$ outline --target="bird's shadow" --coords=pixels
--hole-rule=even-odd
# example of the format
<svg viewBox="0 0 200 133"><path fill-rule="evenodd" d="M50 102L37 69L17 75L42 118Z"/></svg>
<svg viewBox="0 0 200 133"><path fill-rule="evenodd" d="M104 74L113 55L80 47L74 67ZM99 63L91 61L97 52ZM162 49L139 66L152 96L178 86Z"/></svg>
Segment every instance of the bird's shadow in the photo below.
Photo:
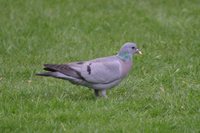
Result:
<svg viewBox="0 0 200 133"><path fill-rule="evenodd" d="M63 90L62 94L56 96L59 97L57 98L68 101L70 100L71 101L93 101L98 99L98 98L94 96L93 91L94 90L83 89L83 91L82 88L77 88L78 90L73 91L65 90ZM78 89L81 89L82 90L80 90Z"/></svg>
<svg viewBox="0 0 200 133"><path fill-rule="evenodd" d="M78 102L82 101L84 102L85 101L95 101L104 100L108 98L107 96L105 97L100 96L96 97L94 94L94 90L92 89L83 88L81 87L82 88L77 88L77 90L76 91L64 90L63 89L63 93L58 96L58 95L56 96L63 100L70 101L80 101Z"/></svg>

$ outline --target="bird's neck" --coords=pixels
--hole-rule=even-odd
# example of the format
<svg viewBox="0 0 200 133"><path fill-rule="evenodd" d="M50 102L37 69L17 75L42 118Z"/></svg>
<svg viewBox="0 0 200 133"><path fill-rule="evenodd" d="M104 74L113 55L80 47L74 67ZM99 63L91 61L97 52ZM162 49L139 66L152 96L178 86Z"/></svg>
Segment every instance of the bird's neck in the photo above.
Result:
<svg viewBox="0 0 200 133"><path fill-rule="evenodd" d="M127 62L128 61L132 61L132 56L134 56L130 53L126 52L120 52L116 55L121 59L122 59L122 60Z"/></svg>

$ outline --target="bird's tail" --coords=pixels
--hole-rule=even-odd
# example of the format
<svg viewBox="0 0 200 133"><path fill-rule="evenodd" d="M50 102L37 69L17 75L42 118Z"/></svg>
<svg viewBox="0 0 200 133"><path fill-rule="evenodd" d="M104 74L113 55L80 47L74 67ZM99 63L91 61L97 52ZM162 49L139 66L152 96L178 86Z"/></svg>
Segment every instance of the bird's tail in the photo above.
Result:
<svg viewBox="0 0 200 133"><path fill-rule="evenodd" d="M38 73L35 75L39 76L43 76L56 78L68 80L72 81L73 80L78 80L76 78L69 76L63 74L59 72L41 72L43 73Z"/></svg>
<svg viewBox="0 0 200 133"><path fill-rule="evenodd" d="M52 72L44 72L40 73L36 73L37 76L52 76L50 77L54 76L52 73Z"/></svg>

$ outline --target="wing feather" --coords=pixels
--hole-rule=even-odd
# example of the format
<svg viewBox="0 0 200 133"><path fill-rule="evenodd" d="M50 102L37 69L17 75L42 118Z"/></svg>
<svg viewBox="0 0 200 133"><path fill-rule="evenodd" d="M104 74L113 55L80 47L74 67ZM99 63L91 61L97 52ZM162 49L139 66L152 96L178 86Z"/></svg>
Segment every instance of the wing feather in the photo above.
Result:
<svg viewBox="0 0 200 133"><path fill-rule="evenodd" d="M53 72L59 72L65 75L80 79L84 79L83 78L79 72L73 69L67 64L44 64L44 70L50 71Z"/></svg>
<svg viewBox="0 0 200 133"><path fill-rule="evenodd" d="M88 82L97 83L107 83L120 79L121 75L120 68L120 63L117 61L113 61L109 62L88 62L84 63L81 69L80 73L83 78Z"/></svg>
<svg viewBox="0 0 200 133"><path fill-rule="evenodd" d="M73 78L81 79L87 82L95 84L104 84L112 82L121 78L121 65L119 61L120 60L113 59L115 60L109 60L113 58L100 58L100 59L82 62L75 62L67 64L58 64L60 65L54 64L45 64L44 67L45 70L54 72L57 71L68 76L75 77Z"/></svg>

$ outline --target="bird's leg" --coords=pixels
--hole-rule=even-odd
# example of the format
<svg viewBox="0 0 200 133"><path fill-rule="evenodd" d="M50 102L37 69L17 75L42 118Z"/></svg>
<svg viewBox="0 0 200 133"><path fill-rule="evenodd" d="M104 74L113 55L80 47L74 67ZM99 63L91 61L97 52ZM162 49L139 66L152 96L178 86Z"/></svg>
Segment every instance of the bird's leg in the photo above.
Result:
<svg viewBox="0 0 200 133"><path fill-rule="evenodd" d="M106 89L105 89L101 91L101 93L103 97L107 97L106 93Z"/></svg>
<svg viewBox="0 0 200 133"><path fill-rule="evenodd" d="M99 95L99 90L94 89L94 93L97 98Z"/></svg>

